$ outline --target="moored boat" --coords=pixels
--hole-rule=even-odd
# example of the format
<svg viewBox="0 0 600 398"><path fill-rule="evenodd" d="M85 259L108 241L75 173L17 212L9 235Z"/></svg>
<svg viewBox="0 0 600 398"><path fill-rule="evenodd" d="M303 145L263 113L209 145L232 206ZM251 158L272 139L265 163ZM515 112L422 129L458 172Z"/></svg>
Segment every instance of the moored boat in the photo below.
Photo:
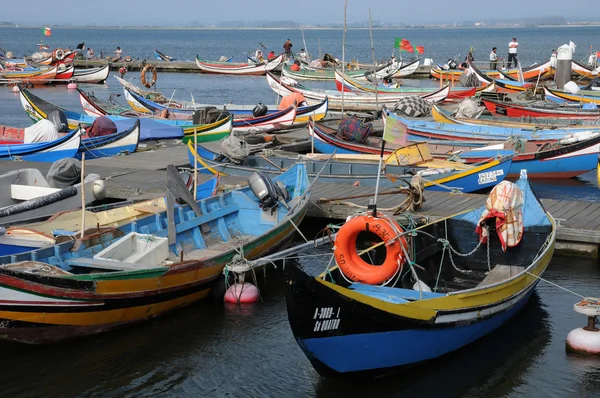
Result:
<svg viewBox="0 0 600 398"><path fill-rule="evenodd" d="M383 376L452 352L487 335L511 319L526 303L551 260L556 239L556 224L551 215L546 212L531 189L524 171L516 184L504 181L493 190L485 206L450 218L403 229L394 219L380 214L361 214L352 218L339 230L335 239L333 258L335 263L319 276L313 276L294 264L285 268L285 285L288 316L294 338L317 372L324 376L357 379ZM381 252L371 251L369 258L357 252L361 249L371 250L374 242L386 246ZM368 234L367 243L357 242L360 233Z"/></svg>
<svg viewBox="0 0 600 398"><path fill-rule="evenodd" d="M196 60L197 65L203 73L237 75L263 75L268 72L276 69L281 63L283 59L283 54L282 54L270 61L256 64L252 63L245 63L239 64L227 62L210 62L200 59L197 55Z"/></svg>
<svg viewBox="0 0 600 398"><path fill-rule="evenodd" d="M90 231L81 239L19 255L0 258L0 300L3 304L0 314L0 337L7 340L35 344L50 343L97 334L153 318L206 298L222 275L224 266L240 253L249 259L267 254L282 246L294 235L306 212L310 190L304 167L299 164L273 181L261 180L271 186L275 183L284 198L269 190L267 195L254 186L222 194L183 206L167 205L167 212L155 214L117 228Z"/></svg>

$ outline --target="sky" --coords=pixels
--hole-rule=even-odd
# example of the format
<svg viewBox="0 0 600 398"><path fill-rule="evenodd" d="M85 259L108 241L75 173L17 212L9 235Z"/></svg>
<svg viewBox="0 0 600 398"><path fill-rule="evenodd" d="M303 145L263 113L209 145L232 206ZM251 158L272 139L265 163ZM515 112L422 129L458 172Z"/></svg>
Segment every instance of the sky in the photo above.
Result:
<svg viewBox="0 0 600 398"><path fill-rule="evenodd" d="M15 1L3 1L0 21L8 21L23 25L59 24L112 26L121 25L188 25L193 21L208 24L226 21L288 20L304 24L331 23L344 23L344 0L300 0L292 1L228 0L211 1L203 0L178 0L171 2L162 0L128 1L105 0L98 2L67 0L61 0L58 7L48 7L47 0L27 0L28 12L24 12L22 3ZM446 0L428 0L422 3L408 0L348 0L347 22L369 21L369 7L374 21L404 24L411 24L470 21L491 18L505 18L562 15L569 21L600 21L600 9L595 0L572 0L567 3L563 0L537 0L530 2L507 0L497 3L486 3L479 0L450 1Z"/></svg>

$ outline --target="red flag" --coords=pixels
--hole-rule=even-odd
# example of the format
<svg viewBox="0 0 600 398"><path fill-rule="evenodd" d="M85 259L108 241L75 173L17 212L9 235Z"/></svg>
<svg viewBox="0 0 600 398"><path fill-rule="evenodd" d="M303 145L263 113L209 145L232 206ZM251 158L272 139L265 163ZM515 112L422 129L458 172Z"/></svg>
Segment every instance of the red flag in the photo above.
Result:
<svg viewBox="0 0 600 398"><path fill-rule="evenodd" d="M596 52L596 57L600 59L600 52Z"/></svg>
<svg viewBox="0 0 600 398"><path fill-rule="evenodd" d="M408 40L404 39L402 39L401 47L399 48L403 51L406 51L412 53L414 53L414 49Z"/></svg>
<svg viewBox="0 0 600 398"><path fill-rule="evenodd" d="M422 55L423 53L424 55L424 46L415 46L415 49L417 53Z"/></svg>

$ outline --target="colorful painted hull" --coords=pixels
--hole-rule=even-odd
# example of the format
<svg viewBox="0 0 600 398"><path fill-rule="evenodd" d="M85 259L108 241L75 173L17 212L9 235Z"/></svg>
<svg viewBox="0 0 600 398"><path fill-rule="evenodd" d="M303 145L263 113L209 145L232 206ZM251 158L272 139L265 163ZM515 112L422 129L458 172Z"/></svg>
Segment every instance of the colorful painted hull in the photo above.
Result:
<svg viewBox="0 0 600 398"><path fill-rule="evenodd" d="M444 221L424 230L434 239L438 238L460 247L460 252L466 253L473 249L467 260L455 257L452 264L443 253L432 253L440 243L412 238L418 254L421 246L429 248L413 259L417 264L428 264L422 272L415 271L422 283L436 285L430 292L394 286L394 280L387 286L371 285L343 280L338 266L317 277L309 275L294 265L286 267L284 276L288 317L295 339L317 372L324 376L353 379L380 377L441 356L457 350L492 332L513 317L525 304L532 293L551 260L556 239L556 229L554 219L544 211L531 190L517 182L524 194L526 204L523 208L524 236L518 246L503 252L497 239L490 243L490 275L495 271L509 268L511 273L500 274L495 281L487 280L486 248L477 248L479 238L475 229L484 207ZM445 283L437 273L442 265L448 279L461 277L460 269L468 268L475 279L471 284L455 282L448 287L439 287L435 282ZM431 271L432 277L424 276Z"/></svg>
<svg viewBox="0 0 600 398"><path fill-rule="evenodd" d="M203 73L216 74L241 75L254 75L259 76L275 69L280 65L283 59L283 54L274 59L265 63L253 64L237 64L225 62L224 63L214 62L209 62L202 60L197 56L196 61L197 65Z"/></svg>
<svg viewBox="0 0 600 398"><path fill-rule="evenodd" d="M86 160L105 157L109 157L124 154L130 154L136 152L140 139L140 121L136 120L133 127L127 130L121 132L117 132L109 135L85 139L81 141L81 147L76 157L81 160L84 153Z"/></svg>
<svg viewBox="0 0 600 398"><path fill-rule="evenodd" d="M493 115L506 116L514 118L530 117L543 118L565 118L576 119L597 120L600 116L600 111L591 109L560 107L552 107L544 108L505 102L496 101L485 99L481 99L487 110Z"/></svg>
<svg viewBox="0 0 600 398"><path fill-rule="evenodd" d="M195 110L186 108L172 108L165 105L154 102L135 92L127 87L124 87L125 98L133 109L151 113L156 113L168 108L169 111L187 118L191 118ZM254 117L251 108L243 109L237 108L240 106L228 104L226 107L226 111L234 115L234 127L249 126L253 124L259 123L263 120L268 119L276 115L281 115L282 111L274 105L267 112L267 114L261 117ZM325 98L323 101L314 105L306 105L297 107L296 117L293 122L293 125L307 123L309 118L313 117L313 120L321 120L326 116L328 109L328 98Z"/></svg>
<svg viewBox="0 0 600 398"><path fill-rule="evenodd" d="M363 94L339 92L335 90L326 90L310 89L299 84L291 85L276 77L272 73L267 73L267 81L272 90L277 94L283 97L293 93L298 93L302 94L309 104L314 104L319 103L328 98L330 108L336 110L350 110L356 111L369 110L380 110L382 106L388 105L391 106L395 105L399 99L403 98L403 95L378 96L371 93L363 93ZM448 84L442 88L420 96L426 101L432 103L443 101L447 98L450 88Z"/></svg>
<svg viewBox="0 0 600 398"><path fill-rule="evenodd" d="M498 158L494 156L488 157L487 161L471 169L437 175L424 173L425 185L426 190L447 192L449 187L458 189L462 192L475 192L488 190L503 180L507 176L512 163L512 152L506 156ZM369 154L381 154L381 148L379 147L356 144L340 140L332 135L335 131L331 129L327 133L325 128L316 124L309 124L309 134L314 140L314 146L317 151L326 154L348 154L352 155ZM385 148L384 155L391 155L396 148ZM386 174L391 174L390 170L386 170Z"/></svg>
<svg viewBox="0 0 600 398"><path fill-rule="evenodd" d="M225 113L224 114L228 116L209 124L203 124L193 125L189 128L185 128L183 140L185 142L197 135L197 142L209 142L218 140L226 136L231 133L233 125L232 116ZM90 95L78 89L81 104L86 113L92 117L109 116L107 117L122 116L118 114L110 114L107 108L102 107L97 100L92 99ZM141 119L155 119L146 114L137 115ZM113 104L108 104L116 108Z"/></svg>
<svg viewBox="0 0 600 398"><path fill-rule="evenodd" d="M550 89L544 86L545 99L556 102L575 102L579 103L600 104L600 92L592 91L587 91L583 90L577 94L571 94L565 91Z"/></svg>
<svg viewBox="0 0 600 398"><path fill-rule="evenodd" d="M508 177L513 178L518 176L521 170L526 169L530 179L548 179L571 178L596 169L598 165L598 156L600 149L600 136L587 140L574 143L570 145L559 146L554 149L550 145L547 150L543 148L536 152L522 153L517 153L512 160L512 164L508 172ZM481 150L478 149L459 155L468 162L480 162L493 156L497 156L499 151L494 149L486 150Z"/></svg>
<svg viewBox="0 0 600 398"><path fill-rule="evenodd" d="M79 151L81 140L81 133L79 129L76 129L67 135L56 140L48 142L21 144L10 144L0 145L0 160L22 160L44 162L54 162L61 159L68 158L72 158L76 157Z"/></svg>
<svg viewBox="0 0 600 398"><path fill-rule="evenodd" d="M523 68L523 76L525 81L536 80L538 77L543 78L552 74L552 69L550 61L538 66L534 66ZM438 79L458 81L463 71L461 70L443 70L439 68L431 68L430 73L432 77ZM498 71L486 70L480 71L493 79L502 78L502 76ZM503 72L515 79L519 79L519 69L513 68Z"/></svg>
<svg viewBox="0 0 600 398"><path fill-rule="evenodd" d="M49 113L55 110L60 110L65 114L70 129L79 126L91 126L97 118L88 115L66 110L50 103L34 95L26 89L20 89L20 98L22 106L31 119L37 122L42 119L46 118ZM140 140L144 140L174 138L182 138L185 132L193 132L194 130L202 129L205 125L201 124L195 125L190 121L186 121L156 118L151 119L147 118L141 118L140 123L141 133ZM127 128L131 127L137 118L111 115L109 118L118 125L126 125Z"/></svg>
<svg viewBox="0 0 600 398"><path fill-rule="evenodd" d="M0 258L0 282L0 338L20 342L38 344L49 343L100 333L155 317L205 298L222 274L224 266L238 253L232 246L239 246L245 257L251 259L271 252L289 240L295 233L294 225L300 225L307 208L309 191L308 180L300 164L279 178L293 192L288 209L280 202L272 218L267 220L249 188L220 195L198 202L203 214L195 216L187 209L180 207L175 208L175 223L177 231L177 245L169 248L173 262L165 266L142 266L135 270L135 263L129 269L94 273L70 273L85 263L81 260L116 242L123 235L132 231L159 236L167 236L165 213L152 215L121 227L91 234L79 242L77 249L72 250L74 241L19 256ZM53 275L21 272L18 267L28 266L23 261L48 261L57 266L46 266ZM209 251L203 252L203 244L208 245ZM233 244L235 237L243 240ZM230 241L229 245L214 243Z"/></svg>
<svg viewBox="0 0 600 398"><path fill-rule="evenodd" d="M335 77L336 87L338 91L361 93L376 93L381 96L392 95L420 95L418 96L425 95L437 90L437 88L427 88L405 87L392 88L383 86L376 86L368 82L362 82L336 69L335 72ZM474 96L477 89L474 87L457 87L451 88L446 99L463 99Z"/></svg>
<svg viewBox="0 0 600 398"><path fill-rule="evenodd" d="M453 112L447 111L434 103L431 110L433 120L440 123L451 124L480 125L524 129L542 129L550 127L555 128L580 130L584 128L589 128L591 129L600 128L600 120L578 120L563 118L554 118L550 117L536 118L529 117L516 119L505 116L488 116L482 115L477 118L458 118L454 116ZM496 112L496 105L490 105L489 108ZM488 104L491 104L488 100Z"/></svg>
<svg viewBox="0 0 600 398"><path fill-rule="evenodd" d="M72 80L79 83L91 83L100 84L105 82L109 75L110 71L110 64L105 64L107 65L95 68L85 69L75 69L75 70L71 79Z"/></svg>

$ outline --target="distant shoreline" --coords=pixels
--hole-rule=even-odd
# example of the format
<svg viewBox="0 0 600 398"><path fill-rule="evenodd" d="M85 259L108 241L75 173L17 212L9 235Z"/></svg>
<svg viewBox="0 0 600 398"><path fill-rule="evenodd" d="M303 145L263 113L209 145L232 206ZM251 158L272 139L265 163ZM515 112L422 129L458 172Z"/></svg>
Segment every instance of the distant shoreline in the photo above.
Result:
<svg viewBox="0 0 600 398"><path fill-rule="evenodd" d="M86 29L84 28L115 30L117 29L124 30L301 30L343 30L343 27L317 27L313 26L303 27L170 27L148 26L86 26L88 25L78 26L44 25L54 29ZM403 29L408 30L433 29L502 29L528 28L528 26L520 25L514 25L506 26L502 25L482 26L441 26L419 25L421 26L401 27L374 27L373 30L399 30ZM534 26L531 28L561 28L584 27L596 27L600 26L600 21L599 23L564 25L546 25ZM43 25L0 25L0 28L28 29L31 28L39 29ZM348 27L347 30L368 30L371 28L365 27Z"/></svg>

